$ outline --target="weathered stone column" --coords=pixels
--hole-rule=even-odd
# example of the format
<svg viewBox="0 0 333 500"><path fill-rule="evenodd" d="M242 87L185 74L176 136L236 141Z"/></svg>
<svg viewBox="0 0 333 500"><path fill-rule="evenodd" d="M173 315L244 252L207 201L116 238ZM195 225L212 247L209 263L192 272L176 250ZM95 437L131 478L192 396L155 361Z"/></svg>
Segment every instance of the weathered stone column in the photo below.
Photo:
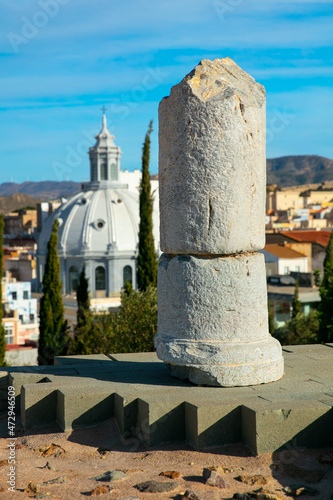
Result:
<svg viewBox="0 0 333 500"><path fill-rule="evenodd" d="M172 375L190 380L195 383L219 386L243 386L275 381L283 376L283 361L281 345L268 333L267 295L264 256L255 252L265 246L265 227L266 162L265 153L265 89L227 57L213 61L204 60L180 83L172 88L169 96L161 101L159 109L159 163L161 248L164 253L160 258L158 277L158 332L155 338L157 356L168 364Z"/></svg>

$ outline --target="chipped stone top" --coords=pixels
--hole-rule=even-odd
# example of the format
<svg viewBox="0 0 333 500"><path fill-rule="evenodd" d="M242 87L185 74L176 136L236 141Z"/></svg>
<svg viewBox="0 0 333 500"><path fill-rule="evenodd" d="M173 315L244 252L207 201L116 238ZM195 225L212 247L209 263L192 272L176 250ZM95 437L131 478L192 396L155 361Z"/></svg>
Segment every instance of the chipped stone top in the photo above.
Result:
<svg viewBox="0 0 333 500"><path fill-rule="evenodd" d="M171 88L171 94L179 87L186 85L192 90L193 94L201 100L222 100L236 95L245 104L249 106L257 106L261 107L265 102L265 98L266 94L264 86L256 82L249 74L244 71L231 59L229 57L221 59L216 59L213 61L206 59L201 60L199 64L177 85Z"/></svg>

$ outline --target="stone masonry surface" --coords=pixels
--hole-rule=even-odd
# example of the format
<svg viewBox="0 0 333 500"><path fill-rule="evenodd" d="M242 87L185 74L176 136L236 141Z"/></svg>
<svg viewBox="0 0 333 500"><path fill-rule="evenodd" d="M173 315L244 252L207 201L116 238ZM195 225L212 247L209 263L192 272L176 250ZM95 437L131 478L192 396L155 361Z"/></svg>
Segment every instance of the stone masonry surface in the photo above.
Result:
<svg viewBox="0 0 333 500"><path fill-rule="evenodd" d="M230 59L226 58L213 61L204 60L176 86L172 87L170 96L161 101L159 111L159 161L161 250L166 253L179 254L227 255L242 252L252 252L264 248L265 236L264 212L266 189L265 137L265 89Z"/></svg>
<svg viewBox="0 0 333 500"><path fill-rule="evenodd" d="M248 387L199 387L187 382L171 377L165 364L153 353L61 357L56 358L57 365L49 367L14 367L0 370L0 383L2 390L8 385L14 385L21 407L22 422L26 429L39 428L53 422L63 430L95 424L112 418L116 420L124 438L135 437L149 446L175 441L186 441L198 450L230 443L244 442L256 454L267 453L283 448L322 447L333 446L333 345L284 346L286 376L275 382ZM6 436L6 428L1 435Z"/></svg>
<svg viewBox="0 0 333 500"><path fill-rule="evenodd" d="M264 258L255 252L264 246L265 190L265 89L231 60L227 59L204 60L171 91L170 96L161 101L159 109L159 157L161 249L165 252L160 258L158 273L158 331L155 339L157 356L167 364L173 376L199 384L228 387L254 385L278 380L283 374L283 358L280 343L271 337L268 330L267 288Z"/></svg>

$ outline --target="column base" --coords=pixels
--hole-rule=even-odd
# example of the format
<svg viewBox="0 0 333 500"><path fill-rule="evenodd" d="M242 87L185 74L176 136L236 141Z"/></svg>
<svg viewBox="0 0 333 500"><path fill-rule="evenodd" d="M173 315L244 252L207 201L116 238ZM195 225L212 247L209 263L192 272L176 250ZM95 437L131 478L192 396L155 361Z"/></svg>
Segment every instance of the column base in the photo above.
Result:
<svg viewBox="0 0 333 500"><path fill-rule="evenodd" d="M282 357L279 361L270 361L266 363L243 365L239 366L200 365L194 366L183 366L166 364L172 376L189 381L197 385L201 385L221 387L232 387L257 385L277 381L283 377L284 369L284 362Z"/></svg>

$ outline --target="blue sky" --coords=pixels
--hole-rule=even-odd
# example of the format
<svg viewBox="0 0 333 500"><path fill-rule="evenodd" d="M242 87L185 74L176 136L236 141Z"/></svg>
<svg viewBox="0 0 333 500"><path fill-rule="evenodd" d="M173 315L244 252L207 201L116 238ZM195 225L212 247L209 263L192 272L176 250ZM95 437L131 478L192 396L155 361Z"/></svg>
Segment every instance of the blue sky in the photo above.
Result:
<svg viewBox="0 0 333 500"><path fill-rule="evenodd" d="M267 158L295 154L316 154L333 158L333 1L288 0L126 0L121 2L113 0L27 0L2 0L0 10L0 55L1 59L0 102L2 119L0 125L1 162L0 182L50 180L86 180L89 175L88 149L101 126L101 107L106 104L109 128L115 135L115 141L122 149L122 168L132 170L141 166L141 147L150 118L154 120L154 131L152 135L151 173L158 171L158 104L162 97L169 94L171 86L179 82L203 58L211 59L229 56L267 88Z"/></svg>

